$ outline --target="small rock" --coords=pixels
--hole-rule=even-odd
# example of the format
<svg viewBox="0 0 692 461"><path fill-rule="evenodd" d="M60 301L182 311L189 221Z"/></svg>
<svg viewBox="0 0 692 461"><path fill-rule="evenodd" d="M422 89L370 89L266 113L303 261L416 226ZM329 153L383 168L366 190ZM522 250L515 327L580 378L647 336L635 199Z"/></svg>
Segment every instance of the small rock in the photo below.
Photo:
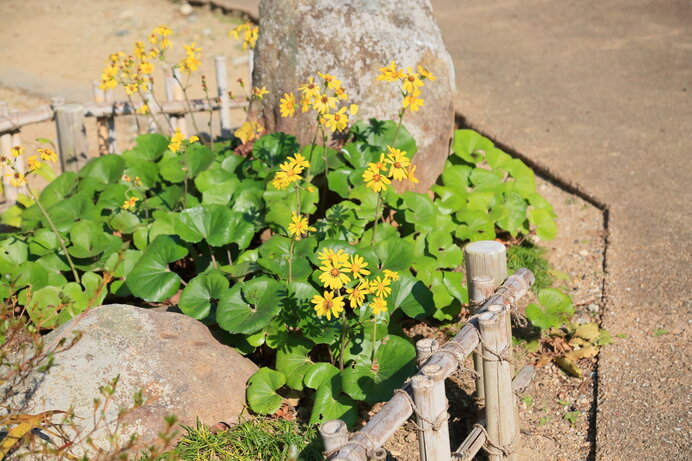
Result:
<svg viewBox="0 0 692 461"><path fill-rule="evenodd" d="M121 29L114 32L115 35L120 37L129 35L130 33L131 32L127 29Z"/></svg>
<svg viewBox="0 0 692 461"><path fill-rule="evenodd" d="M579 250L579 255L582 256L588 256L589 252L586 250L581 250L580 252Z"/></svg>
<svg viewBox="0 0 692 461"><path fill-rule="evenodd" d="M600 309L600 307L596 304L590 304L587 306L587 310L590 312L594 313L598 313Z"/></svg>
<svg viewBox="0 0 692 461"><path fill-rule="evenodd" d="M192 6L189 3L185 2L186 3L182 3L179 9L180 13L184 16L188 16L192 14L193 10Z"/></svg>

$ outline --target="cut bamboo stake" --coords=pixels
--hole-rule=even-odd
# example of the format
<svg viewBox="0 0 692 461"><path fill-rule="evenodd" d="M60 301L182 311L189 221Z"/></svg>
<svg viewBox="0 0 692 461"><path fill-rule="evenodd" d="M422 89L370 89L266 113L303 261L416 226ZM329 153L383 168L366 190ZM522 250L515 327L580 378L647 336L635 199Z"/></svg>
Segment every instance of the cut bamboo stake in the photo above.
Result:
<svg viewBox="0 0 692 461"><path fill-rule="evenodd" d="M77 171L88 161L88 149L86 133L84 125L84 107L79 104L65 104L55 108L55 115L62 171Z"/></svg>
<svg viewBox="0 0 692 461"><path fill-rule="evenodd" d="M174 78L171 70L166 70L165 75L165 98L164 105L168 102L175 100L174 93L174 88L177 83ZM178 117L172 116L170 118L172 129L174 130L177 128Z"/></svg>
<svg viewBox="0 0 692 461"><path fill-rule="evenodd" d="M105 118L108 131L107 146L107 152L110 154L117 154L116 135L115 122L115 118L113 114L112 94L113 94L111 90L107 90L104 92L105 96L105 101L109 103L110 109L110 114L103 118Z"/></svg>
<svg viewBox="0 0 692 461"><path fill-rule="evenodd" d="M427 365L422 368L421 373L412 378L412 384L414 399L418 412L417 416L418 424L421 429L419 433L419 440L421 461L447 461L451 459L447 410L448 410L447 400L445 396L444 373L440 365Z"/></svg>
<svg viewBox="0 0 692 461"><path fill-rule="evenodd" d="M416 342L417 362L419 368L423 366L430 356L432 356L439 348L439 344L437 340L433 338L425 338Z"/></svg>
<svg viewBox="0 0 692 461"><path fill-rule="evenodd" d="M335 452L347 443L348 439L348 431L346 423L338 419L327 421L321 425L319 429L325 451L327 454Z"/></svg>
<svg viewBox="0 0 692 461"><path fill-rule="evenodd" d="M11 168L7 165L2 165L2 183L5 201L7 203L12 205L16 202L17 192L14 187L10 185L10 177L6 176L11 173ZM5 157L12 160L11 152L12 142L12 133L8 132L0 134L0 157ZM7 103L3 101L4 102L0 102L0 120L9 120L9 109Z"/></svg>
<svg viewBox="0 0 692 461"><path fill-rule="evenodd" d="M453 461L471 461L484 445L486 440L484 428L474 427L465 440L452 455ZM535 375L535 370L531 365L526 365L515 377L512 381L512 389L515 394L523 391L528 386ZM481 426L485 426L487 423L484 419L478 422Z"/></svg>
<svg viewBox="0 0 692 461"><path fill-rule="evenodd" d="M493 277L486 275L472 276L468 289L470 300L475 312L491 297L495 288ZM476 386L476 397L481 401L484 399L483 362L482 344L479 344L473 355L474 369L476 372L475 382Z"/></svg>
<svg viewBox="0 0 692 461"><path fill-rule="evenodd" d="M507 278L506 250L502 243L494 241L478 241L467 244L464 249L467 283L470 297L479 297L489 290L491 294ZM482 344L473 355L474 367L477 374L476 383L476 397L480 400L484 399L483 372L483 359ZM487 279L483 279L480 287L476 288L474 280L478 277L491 277L492 281L488 284Z"/></svg>
<svg viewBox="0 0 692 461"><path fill-rule="evenodd" d="M109 148L108 144L109 136L108 122L106 117L96 117L98 154L101 155L105 155L109 153ZM105 91L100 88L100 82L96 80L92 80L92 94L95 102L105 102Z"/></svg>
<svg viewBox="0 0 692 461"><path fill-rule="evenodd" d="M215 66L215 74L217 85L217 92L220 105L219 114L220 112L220 117L221 137L226 138L230 137L231 133L230 128L231 128L230 109L227 81L226 56L215 56L214 62Z"/></svg>
<svg viewBox="0 0 692 461"><path fill-rule="evenodd" d="M479 315L480 333L483 341L485 358L483 363L484 369L486 414L488 439L486 443L489 461L516 461L516 456L513 452L517 434L515 417L514 398L512 390L511 369L506 356L511 346L510 336L506 330L508 310L500 306L490 306L487 311ZM507 451L507 456L502 452Z"/></svg>

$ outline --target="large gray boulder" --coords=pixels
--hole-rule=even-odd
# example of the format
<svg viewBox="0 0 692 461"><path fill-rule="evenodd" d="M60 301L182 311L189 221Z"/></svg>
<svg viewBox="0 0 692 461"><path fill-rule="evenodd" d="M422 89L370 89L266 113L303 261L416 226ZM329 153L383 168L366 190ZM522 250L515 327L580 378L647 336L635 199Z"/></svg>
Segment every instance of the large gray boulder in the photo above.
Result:
<svg viewBox="0 0 692 461"><path fill-rule="evenodd" d="M36 373L17 395L14 405L23 407L23 412L30 414L53 410L67 410L73 406L81 430L89 432L92 427L93 399L99 397L99 387L105 385L116 376L120 376L113 403L108 411L107 420L115 421L119 408L132 407L134 393L141 389L149 401L126 417L126 427L121 436L137 432L143 445L153 442L157 434L165 428L164 416L176 415L181 424L194 426L197 419L209 425L222 421L234 422L243 409L245 401L245 383L258 367L230 347L220 344L202 323L185 315L116 304L94 308L82 318L63 325L46 336L47 345L64 336L71 337L72 331L81 331L82 337L75 346L55 357L56 365L46 373ZM94 433L95 444L108 449L105 431Z"/></svg>
<svg viewBox="0 0 692 461"><path fill-rule="evenodd" d="M279 101L285 92L296 92L297 87L319 71L337 76L346 88L352 102L360 105L359 119L377 118L397 120L402 97L395 85L375 80L381 68L394 61L400 66L416 68L417 64L427 68L438 78L434 81L426 81L421 97L426 103L420 111L405 114L404 124L417 141L419 151L414 158L420 182L418 190L426 189L440 174L447 156L454 123L453 99L455 86L454 68L428 0L341 0L260 0L260 33L255 52L253 86L265 86L270 93L258 104L254 105L251 114L270 131L278 130L297 135L301 144L309 144L314 133L314 114L308 113L282 119L279 110Z"/></svg>

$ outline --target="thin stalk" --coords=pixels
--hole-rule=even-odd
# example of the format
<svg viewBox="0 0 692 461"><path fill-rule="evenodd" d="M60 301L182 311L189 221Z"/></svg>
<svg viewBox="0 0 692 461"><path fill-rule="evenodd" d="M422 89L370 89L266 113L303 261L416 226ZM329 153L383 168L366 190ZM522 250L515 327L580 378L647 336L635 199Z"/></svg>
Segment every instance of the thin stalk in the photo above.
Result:
<svg viewBox="0 0 692 461"><path fill-rule="evenodd" d="M380 219L380 214L381 214L380 210L381 202L381 190L378 194L376 209L375 213L374 220L373 232L371 236L371 245L374 245L375 236L377 228L377 225Z"/></svg>
<svg viewBox="0 0 692 461"><path fill-rule="evenodd" d="M135 119L138 134L141 134L142 130L138 115L136 111L134 103L130 95L126 94L129 103L132 109Z"/></svg>
<svg viewBox="0 0 692 461"><path fill-rule="evenodd" d="M41 212L46 219L57 238L69 264L76 282L81 284L80 278L78 274L74 264L68 252L64 241L62 237L58 231L49 215L43 206L35 195L31 190L27 184L26 190L30 196L38 206Z"/></svg>
<svg viewBox="0 0 692 461"><path fill-rule="evenodd" d="M288 262L289 266L288 283L292 283L292 276L293 256L294 248L295 244L295 240L291 238L291 244L289 250L289 258Z"/></svg>
<svg viewBox="0 0 692 461"><path fill-rule="evenodd" d="M189 170L187 159L187 147L185 147L183 151L184 171L185 175L184 176L184 189L183 204L183 208L186 209L187 207L188 182L188 178Z"/></svg>
<svg viewBox="0 0 692 461"><path fill-rule="evenodd" d="M154 123L156 127L158 133L163 133L162 127L151 109L148 99L144 93L140 90L138 90L138 92L143 101L147 108L147 110L151 119Z"/></svg>
<svg viewBox="0 0 692 461"><path fill-rule="evenodd" d="M375 348L376 343L377 331L376 316L373 316L373 320L372 339L372 353L371 360L372 364L374 364L376 359L376 346Z"/></svg>
<svg viewBox="0 0 692 461"><path fill-rule="evenodd" d="M393 140L393 144L392 147L395 148L396 146L396 142L402 123L405 112L406 111L402 109L399 114L399 121L396 128Z"/></svg>
<svg viewBox="0 0 692 461"><path fill-rule="evenodd" d="M209 127L210 146L212 150L214 146L213 125L213 113L211 100L209 96L208 89L206 82L206 79L204 75L202 75L202 88L205 94L205 98L207 102L209 108L208 112L209 114L208 129Z"/></svg>
<svg viewBox="0 0 692 461"><path fill-rule="evenodd" d="M192 108L189 99L186 86L184 85L178 77L174 71L173 76L180 86L183 92L184 99L191 119L197 135L200 131L197 125L194 117L192 114Z"/></svg>
<svg viewBox="0 0 692 461"><path fill-rule="evenodd" d="M159 108L161 107L160 102L159 104L157 97L156 99L153 83L153 79L152 81L151 89L150 93L156 107ZM170 130L170 132L172 135L175 131L170 120L170 117L164 113L164 117L163 117L166 121Z"/></svg>
<svg viewBox="0 0 692 461"><path fill-rule="evenodd" d="M348 325L345 313L342 316L342 328L340 340L341 346L340 345L339 367L342 372L344 368L344 357L346 346L346 341L345 341L347 334Z"/></svg>
<svg viewBox="0 0 692 461"><path fill-rule="evenodd" d="M215 269L218 269L219 267L213 252L213 250L210 245L209 247L210 255L213 265Z"/></svg>

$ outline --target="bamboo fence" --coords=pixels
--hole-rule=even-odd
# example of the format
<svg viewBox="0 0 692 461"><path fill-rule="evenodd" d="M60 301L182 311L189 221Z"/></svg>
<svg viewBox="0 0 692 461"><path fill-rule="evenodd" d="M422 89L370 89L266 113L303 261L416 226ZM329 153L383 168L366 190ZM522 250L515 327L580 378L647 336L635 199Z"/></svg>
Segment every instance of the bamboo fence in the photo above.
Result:
<svg viewBox="0 0 692 461"><path fill-rule="evenodd" d="M25 126L45 122L54 121L57 133L58 147L57 151L63 171L76 171L83 166L90 157L90 153L85 126L85 118L95 118L98 155L117 154L116 121L118 117L137 114L137 110L146 103L150 113L146 115L138 115L149 122L146 132L157 132L160 125L168 135L177 128L186 136L190 134L186 124L186 114L211 111L218 114L219 128L218 134L225 138L231 135L231 108L247 107L247 101L238 99L231 100L228 94L226 56L215 56L214 61L216 84L216 97L205 99L185 99L179 78L171 74L166 76L165 94L167 98L158 104L152 96L145 94L145 100L137 104L112 101L112 92L100 90L98 82L92 82L93 101L82 104L66 103L62 97L51 97L51 104L26 111L11 111L7 103L0 101L0 155L9 157L11 147L21 145L21 132ZM5 207L13 205L24 189L12 187L9 183L9 167L5 166L2 172L2 186ZM26 160L20 156L14 164L21 173L26 171ZM157 125L156 120L166 122Z"/></svg>
<svg viewBox="0 0 692 461"><path fill-rule="evenodd" d="M455 337L440 347L435 339L421 339L416 345L419 372L409 379L368 423L356 433L349 434L345 423L338 419L325 422L320 428L327 459L337 461L386 460L386 451L381 447L410 417L415 416L418 433L420 457L421 461L469 461L483 448L491 461L517 461L516 449L519 439L518 413L515 394L527 387L535 372L531 366L524 367L512 380L510 356L512 342L510 318L514 304L525 294L534 282L534 275L527 269L521 269L507 279L506 256L503 244L491 241L469 243L465 249L467 274L471 299L477 306L475 313ZM477 356L473 366L478 370L477 395L485 402L484 415L459 447L452 452L449 437L447 405L444 382L446 378L463 366L465 359L474 352Z"/></svg>

